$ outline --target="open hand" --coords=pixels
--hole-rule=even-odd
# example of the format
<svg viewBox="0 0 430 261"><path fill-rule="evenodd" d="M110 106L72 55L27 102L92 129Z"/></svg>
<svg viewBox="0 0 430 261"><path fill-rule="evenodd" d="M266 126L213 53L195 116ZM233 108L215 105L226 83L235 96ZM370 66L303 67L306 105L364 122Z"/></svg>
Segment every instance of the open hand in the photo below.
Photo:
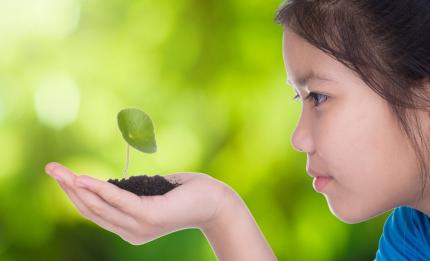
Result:
<svg viewBox="0 0 430 261"><path fill-rule="evenodd" d="M65 167L57 163L48 163L44 170L51 176L55 178L81 214L101 227L118 235L123 239L134 245L144 244L169 233L187 228L197 228L201 229L215 222L219 215L221 207L233 195L232 190L228 185L206 174L189 172L179 172L165 176L167 180L181 183L181 185L163 195L149 196L138 196L128 191L122 189L106 181L102 181L85 175L78 176Z"/></svg>

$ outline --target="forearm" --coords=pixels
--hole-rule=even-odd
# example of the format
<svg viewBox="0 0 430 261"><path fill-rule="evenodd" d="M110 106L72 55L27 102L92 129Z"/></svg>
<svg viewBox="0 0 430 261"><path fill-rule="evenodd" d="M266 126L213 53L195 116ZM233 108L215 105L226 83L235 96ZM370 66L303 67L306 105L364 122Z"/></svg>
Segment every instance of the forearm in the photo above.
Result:
<svg viewBox="0 0 430 261"><path fill-rule="evenodd" d="M277 259L258 226L254 218L245 203L236 192L232 191L232 195L229 201L223 204L218 220L208 227L201 229L210 243L218 259L222 261L254 261L271 261Z"/></svg>

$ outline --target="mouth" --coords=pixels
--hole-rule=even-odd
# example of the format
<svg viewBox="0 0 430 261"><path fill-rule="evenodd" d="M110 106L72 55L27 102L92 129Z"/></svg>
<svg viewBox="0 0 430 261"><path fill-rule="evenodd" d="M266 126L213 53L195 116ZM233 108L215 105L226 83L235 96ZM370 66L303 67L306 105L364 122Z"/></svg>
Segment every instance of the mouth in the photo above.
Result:
<svg viewBox="0 0 430 261"><path fill-rule="evenodd" d="M333 177L328 175L322 174L313 170L309 169L307 171L309 176L314 177L313 182L313 188L318 192L322 192L327 185L334 179Z"/></svg>
<svg viewBox="0 0 430 261"><path fill-rule="evenodd" d="M321 193L328 184L332 181L333 181L333 178L328 176L318 176L320 177L315 177L313 181L313 186L314 190Z"/></svg>

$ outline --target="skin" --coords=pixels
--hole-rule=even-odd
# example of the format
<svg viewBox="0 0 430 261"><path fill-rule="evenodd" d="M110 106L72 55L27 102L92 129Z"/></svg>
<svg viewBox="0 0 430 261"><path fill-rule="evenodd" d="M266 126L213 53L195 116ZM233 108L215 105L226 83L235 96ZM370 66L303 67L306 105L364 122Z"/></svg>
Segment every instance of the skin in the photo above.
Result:
<svg viewBox="0 0 430 261"><path fill-rule="evenodd" d="M416 208L429 215L430 211L430 193L427 188L422 199L418 198L421 187L421 178L413 148L401 130L387 103L375 93L352 71L342 64L311 45L287 28L283 36L283 52L285 67L289 79L302 101L302 112L291 141L296 149L307 154L307 168L334 178L322 191L333 214L346 223L359 223L401 205L406 205ZM199 228L210 242L218 260L259 260L277 260L247 206L237 193L227 185L205 174L181 172L165 176L169 180L179 181L182 185L161 196L137 196L114 185L88 176L80 176L58 163L48 163L45 169L60 185L83 216L134 245L144 244L172 232L186 228ZM324 80L314 78L303 84L298 80L311 71L324 76ZM430 130L428 114L417 112L425 130ZM327 96L318 96L315 101L306 98L310 91Z"/></svg>
<svg viewBox="0 0 430 261"><path fill-rule="evenodd" d="M175 230L194 227L202 229L212 225L212 220L218 219L217 206L222 203L230 191L228 186L205 174L186 172L178 172L164 177L171 181L178 181L182 185L166 194L154 196L138 196L130 192L121 189L111 183L83 175L77 175L67 168L57 163L53 162L46 165L45 171L57 181L83 216L105 229L118 235L125 240L134 245L143 244Z"/></svg>
<svg viewBox="0 0 430 261"><path fill-rule="evenodd" d="M116 234L129 243L135 245L141 245L173 232L188 228L197 228L201 230L213 248L218 260L232 261L241 260L259 261L264 260L277 260L275 256L245 203L235 191L225 184L203 173L183 172L173 173L164 177L171 181L177 181L182 184L164 195L152 196L139 196L117 187L111 183L93 178L89 176L77 175L67 168L57 163L53 162L46 165L45 171L56 180L82 215L101 227Z"/></svg>
<svg viewBox="0 0 430 261"><path fill-rule="evenodd" d="M307 153L307 167L321 174L332 176L333 180L321 192L327 200L331 212L343 222L352 224L364 221L401 205L407 205L421 210L429 215L429 210L425 203L430 201L428 189L423 200L418 200L422 183L415 154L409 141L396 122L395 115L390 111L389 104L363 82L357 74L344 65L309 43L288 28L286 28L283 35L284 49L283 53L285 67L289 79L302 102L301 116L290 141L296 150ZM310 80L304 85L300 84L298 79L311 71L324 76L325 80L317 79ZM428 131L428 115L419 112L418 117ZM312 100L305 99L309 92L321 93Z"/></svg>

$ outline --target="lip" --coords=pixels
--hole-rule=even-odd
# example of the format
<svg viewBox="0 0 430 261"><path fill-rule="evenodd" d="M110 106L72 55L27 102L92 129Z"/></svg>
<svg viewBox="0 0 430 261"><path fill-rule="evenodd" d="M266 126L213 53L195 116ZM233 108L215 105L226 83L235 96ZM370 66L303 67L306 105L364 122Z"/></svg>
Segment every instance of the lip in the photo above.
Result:
<svg viewBox="0 0 430 261"><path fill-rule="evenodd" d="M317 178L315 177L327 177L332 178L331 176L322 174L322 173L317 172L311 169L307 169L307 172L309 176Z"/></svg>
<svg viewBox="0 0 430 261"><path fill-rule="evenodd" d="M322 192L325 187L333 180L333 177L328 175L324 175L311 169L308 169L307 171L309 176L314 177L313 182L313 186L314 190L318 192Z"/></svg>
<svg viewBox="0 0 430 261"><path fill-rule="evenodd" d="M315 177L313 181L313 186L314 190L321 193L326 186L333 180L333 178L328 176L317 176L319 177Z"/></svg>

